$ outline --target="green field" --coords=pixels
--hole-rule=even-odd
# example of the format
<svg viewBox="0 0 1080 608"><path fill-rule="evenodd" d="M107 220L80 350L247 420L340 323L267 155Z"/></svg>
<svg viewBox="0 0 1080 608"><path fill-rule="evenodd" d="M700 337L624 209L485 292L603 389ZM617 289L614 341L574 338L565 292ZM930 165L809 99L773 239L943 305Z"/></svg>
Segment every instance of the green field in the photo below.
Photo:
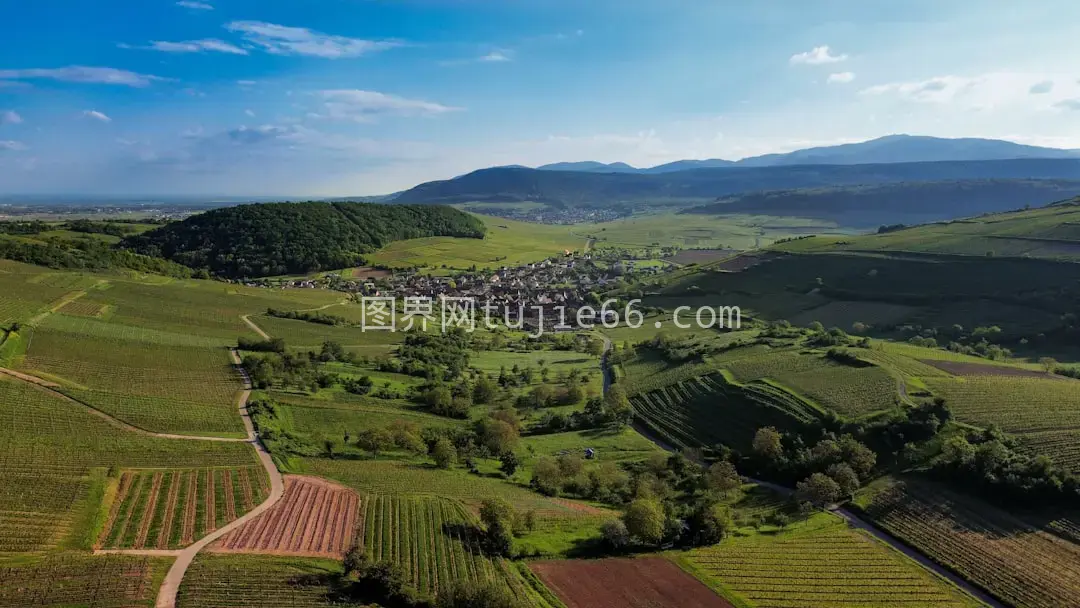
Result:
<svg viewBox="0 0 1080 608"><path fill-rule="evenodd" d="M573 234L572 227L534 224L487 216L479 216L489 229L483 240L437 237L414 239L392 243L369 257L371 263L397 268L418 266L435 267L468 268L474 265L481 268L519 265L554 256L561 256L566 251L584 251L587 239Z"/></svg>
<svg viewBox="0 0 1080 608"><path fill-rule="evenodd" d="M765 246L778 239L800 234L840 232L839 228L832 223L800 218L787 218L741 215L712 216L664 213L660 214L637 215L609 222L573 226L573 233L596 239L597 249L612 248L638 249L656 247L752 249Z"/></svg>
<svg viewBox="0 0 1080 608"><path fill-rule="evenodd" d="M722 587L752 606L763 608L807 608L849 606L869 607L918 606L923 608L977 606L981 604L864 533L849 528L845 522L830 514L819 514L773 535L758 534L729 539L713 547L691 551L680 557L707 581Z"/></svg>
<svg viewBox="0 0 1080 608"><path fill-rule="evenodd" d="M797 241L778 246L783 250L798 252L832 251L837 250L910 252L980 256L990 253L997 256L1031 257L1075 261L1080 260L1080 207L1072 204L937 223L897 231L881 235L858 237L822 237Z"/></svg>
<svg viewBox="0 0 1080 608"><path fill-rule="evenodd" d="M340 575L341 563L333 560L250 555L203 554L198 556L184 578L176 606L185 608L230 607L243 608L256 605L264 605L285 608L318 608L334 605L326 596L329 578Z"/></svg>

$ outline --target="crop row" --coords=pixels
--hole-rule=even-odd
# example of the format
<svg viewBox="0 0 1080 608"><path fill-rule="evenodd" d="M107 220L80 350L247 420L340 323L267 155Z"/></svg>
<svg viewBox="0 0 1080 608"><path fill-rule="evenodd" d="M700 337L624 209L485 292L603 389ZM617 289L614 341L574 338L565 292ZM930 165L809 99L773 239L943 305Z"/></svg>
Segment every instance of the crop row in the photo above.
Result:
<svg viewBox="0 0 1080 608"><path fill-rule="evenodd" d="M830 515L822 514L789 528L775 537L752 536L732 539L713 547L691 551L689 558L696 566L757 606L764 608L843 606L879 607L903 605L933 607L974 605L973 601L870 538L848 528L844 522Z"/></svg>
<svg viewBox="0 0 1080 608"><path fill-rule="evenodd" d="M163 549L183 547L237 518L261 502L267 493L264 474L259 467L221 469L126 471L121 475L116 497L98 545L107 548L150 548Z"/></svg>
<svg viewBox="0 0 1080 608"><path fill-rule="evenodd" d="M154 581L163 575L170 560L119 555L93 556L67 554L62 557L51 557L32 565L7 567L0 567L0 607L9 608L86 606L96 608L129 608L153 606L156 591Z"/></svg>
<svg viewBox="0 0 1080 608"><path fill-rule="evenodd" d="M1080 428L1080 382L1069 380L1046 379L1023 377L984 376L959 379L927 379L927 384L934 392L946 398L957 419L982 426L996 425L1007 432L1020 433L1047 430Z"/></svg>
<svg viewBox="0 0 1080 608"><path fill-rule="evenodd" d="M875 495L867 511L877 524L937 561L977 584L1008 604L1020 607L1073 606L1080 605L1080 547L1022 522L985 504L978 504L951 494L938 487L923 487L909 484L894 486Z"/></svg>

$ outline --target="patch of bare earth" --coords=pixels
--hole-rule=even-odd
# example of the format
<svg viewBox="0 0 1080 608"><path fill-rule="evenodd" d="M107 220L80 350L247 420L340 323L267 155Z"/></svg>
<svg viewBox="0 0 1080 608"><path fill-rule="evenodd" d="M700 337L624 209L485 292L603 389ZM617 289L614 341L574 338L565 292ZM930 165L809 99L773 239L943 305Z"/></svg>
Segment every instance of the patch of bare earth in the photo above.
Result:
<svg viewBox="0 0 1080 608"><path fill-rule="evenodd" d="M733 608L732 604L667 559L659 558L625 559L539 561L531 563L530 567L551 590L570 608Z"/></svg>
<svg viewBox="0 0 1080 608"><path fill-rule="evenodd" d="M965 362L941 360L919 359L920 362L942 370L956 376L986 376L990 375L1020 377L1030 377L1046 379L1064 379L1061 377L1039 371L1003 366Z"/></svg>
<svg viewBox="0 0 1080 608"><path fill-rule="evenodd" d="M352 543L358 515L360 499L355 491L318 478L302 476L286 476L285 481L285 495L274 507L222 537L208 549L213 552L252 553L282 555L342 557Z"/></svg>

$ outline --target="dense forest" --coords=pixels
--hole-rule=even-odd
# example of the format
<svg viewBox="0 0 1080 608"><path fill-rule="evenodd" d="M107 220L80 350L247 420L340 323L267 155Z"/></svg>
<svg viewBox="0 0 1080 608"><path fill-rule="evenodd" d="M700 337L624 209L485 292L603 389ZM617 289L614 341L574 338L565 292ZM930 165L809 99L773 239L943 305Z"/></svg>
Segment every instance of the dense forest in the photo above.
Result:
<svg viewBox="0 0 1080 608"><path fill-rule="evenodd" d="M406 205L382 205L359 203L308 203L253 204L213 210L125 240L124 246L146 255L165 258L194 269L207 270L216 275L233 278L280 275L354 266L362 263L364 255L397 240L435 236L483 238L486 227L479 219L450 207Z"/></svg>

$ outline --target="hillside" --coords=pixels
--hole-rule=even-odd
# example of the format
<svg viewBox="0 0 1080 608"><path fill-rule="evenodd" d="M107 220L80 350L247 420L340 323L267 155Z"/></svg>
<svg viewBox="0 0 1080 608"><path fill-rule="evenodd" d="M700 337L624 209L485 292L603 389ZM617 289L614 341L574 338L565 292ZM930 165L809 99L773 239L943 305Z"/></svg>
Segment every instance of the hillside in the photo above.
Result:
<svg viewBox="0 0 1080 608"><path fill-rule="evenodd" d="M908 252L981 256L1012 257L1017 256L1068 261L1080 261L1080 198L1042 208L996 214L905 228L881 234L843 238L821 237L800 240L777 245L776 249L789 252L814 253L849 251L880 252Z"/></svg>
<svg viewBox="0 0 1080 608"><path fill-rule="evenodd" d="M618 203L704 203L735 194L768 190L780 190L929 181L1039 179L1080 180L1080 160L1060 159L1023 159L1015 160L839 165L807 165L776 167L736 167L695 169L654 175L629 173L601 173L510 168L484 169L450 180L428 182L401 193L393 201L401 203L448 204L470 202L507 202L530 201L578 207L602 206Z"/></svg>
<svg viewBox="0 0 1080 608"><path fill-rule="evenodd" d="M219 276L232 277L270 276L358 265L362 256L392 242L406 239L439 236L482 238L485 232L484 224L477 218L449 207L398 205L391 206L359 203L251 204L213 210L144 234L126 238L123 245L145 255L165 258L195 269L205 269Z"/></svg>
<svg viewBox="0 0 1080 608"><path fill-rule="evenodd" d="M779 191L756 192L724 198L712 204L692 208L682 212L690 214L755 214L775 216L794 216L831 221L848 226L875 227L885 224L918 224L980 214L1007 211L1027 206L1041 206L1080 194L1080 181L1048 180L966 180L938 182L910 182L864 186L847 186Z"/></svg>

